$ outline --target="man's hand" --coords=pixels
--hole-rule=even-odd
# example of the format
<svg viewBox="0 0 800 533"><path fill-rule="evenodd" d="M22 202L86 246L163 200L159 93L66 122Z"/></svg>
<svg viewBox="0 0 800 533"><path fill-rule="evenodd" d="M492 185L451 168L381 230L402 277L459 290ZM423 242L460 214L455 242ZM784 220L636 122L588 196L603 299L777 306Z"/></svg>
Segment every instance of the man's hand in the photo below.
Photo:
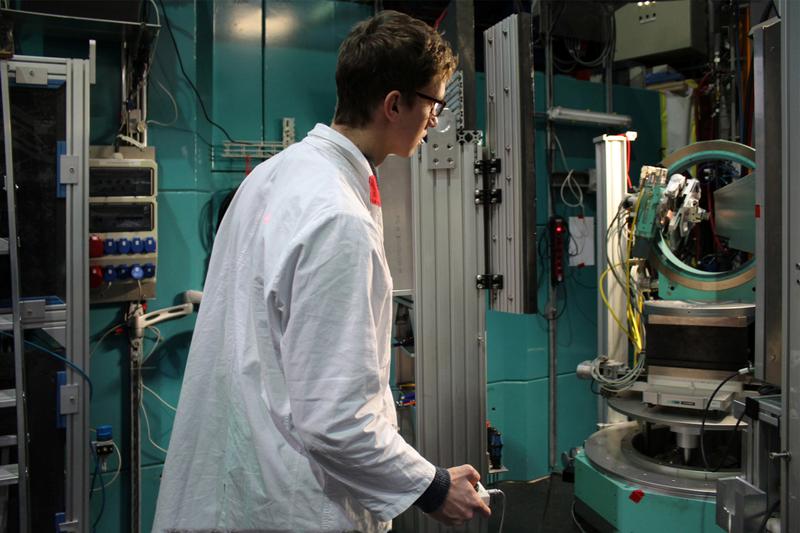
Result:
<svg viewBox="0 0 800 533"><path fill-rule="evenodd" d="M472 519L476 511L486 517L491 516L491 510L478 496L474 485L481 479L479 474L471 465L463 465L447 469L451 479L450 487L445 500L439 509L429 515L438 521L451 526L459 526Z"/></svg>

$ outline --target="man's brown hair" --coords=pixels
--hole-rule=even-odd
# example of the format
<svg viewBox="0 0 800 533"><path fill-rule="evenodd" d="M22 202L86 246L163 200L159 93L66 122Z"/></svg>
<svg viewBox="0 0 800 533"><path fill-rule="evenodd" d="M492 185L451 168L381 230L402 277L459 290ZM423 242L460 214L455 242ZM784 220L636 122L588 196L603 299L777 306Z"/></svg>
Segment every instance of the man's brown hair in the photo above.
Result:
<svg viewBox="0 0 800 533"><path fill-rule="evenodd" d="M457 60L448 43L432 28L423 22L396 11L386 10L356 25L341 45L336 68L337 100L334 122L345 126L360 127L369 123L375 106L392 90L399 90L409 103L415 96L415 92L435 80L448 79L456 68Z"/></svg>

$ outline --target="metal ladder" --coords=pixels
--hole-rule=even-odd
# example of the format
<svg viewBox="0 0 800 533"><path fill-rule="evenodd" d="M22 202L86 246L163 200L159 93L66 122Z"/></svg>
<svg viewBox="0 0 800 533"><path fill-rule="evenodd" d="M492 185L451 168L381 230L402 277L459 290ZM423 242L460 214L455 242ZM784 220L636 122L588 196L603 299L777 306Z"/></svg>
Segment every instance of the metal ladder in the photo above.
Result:
<svg viewBox="0 0 800 533"><path fill-rule="evenodd" d="M18 248L9 244L18 242L16 215L16 199L13 173L12 146L10 120L5 120L5 115L10 113L10 102L8 80L4 67L2 82L2 106L4 118L5 159L9 171L5 172L3 179L9 234L3 238L3 255L10 256L11 292L12 304L11 313L6 309L4 314L0 315L0 332L13 335L14 381L15 388L0 390L0 416L8 416L13 407L16 412L16 435L4 435L0 437L0 493L2 499L2 515L0 515L0 527L7 530L9 517L9 486L18 484L19 520L21 530L26 532L29 500L28 481L27 421L24 384L25 378L23 359L23 332L20 309L20 282ZM11 450L16 446L16 462L11 462Z"/></svg>
<svg viewBox="0 0 800 533"><path fill-rule="evenodd" d="M18 247L12 244L18 243L16 211L16 198L13 171L12 144L10 117L11 109L7 66L3 63L2 74L2 108L3 112L5 161L7 169L3 169L3 183L8 221L8 235L3 238L3 255L10 256L9 264L11 277L11 310L6 309L0 317L0 332L13 335L14 381L15 388L0 390L0 416L9 416L9 412L15 407L17 435L5 435L1 437L0 458L0 494L2 498L2 516L0 516L0 525L5 531L8 527L9 513L9 486L18 484L19 520L20 531L27 531L29 502L27 429L26 400L24 387L25 379L23 356L24 341L20 305L20 281ZM16 462L12 464L10 450L16 446Z"/></svg>

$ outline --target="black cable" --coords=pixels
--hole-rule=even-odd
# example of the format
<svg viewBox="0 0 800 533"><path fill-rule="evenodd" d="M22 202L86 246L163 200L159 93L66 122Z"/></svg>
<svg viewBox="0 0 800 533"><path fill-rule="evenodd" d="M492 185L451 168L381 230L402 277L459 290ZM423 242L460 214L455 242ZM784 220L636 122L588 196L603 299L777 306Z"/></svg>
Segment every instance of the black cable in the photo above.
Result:
<svg viewBox="0 0 800 533"><path fill-rule="evenodd" d="M235 187L228 192L222 200L220 206L218 210L217 222L215 230L215 235L217 230L218 231L224 217L239 187Z"/></svg>
<svg viewBox="0 0 800 533"><path fill-rule="evenodd" d="M81 376L86 381L89 388L90 400L93 395L93 385L91 380L87 374L78 366L66 358L48 349L33 342L23 339L24 343L59 360L71 368ZM0 331L0 335L12 338L13 340L13 335L3 331Z"/></svg>
<svg viewBox="0 0 800 533"><path fill-rule="evenodd" d="M567 249L568 255L570 258L579 256L583 252L583 247L579 248L579 244L572 234L568 230L567 236L568 244ZM574 244L575 253L570 252L570 247Z"/></svg>
<svg viewBox="0 0 800 533"><path fill-rule="evenodd" d="M548 318L546 314L540 310L544 308L538 303L539 296L539 292L542 286L542 283L545 277L545 268L538 268L537 289L537 314L546 319ZM548 231L539 232L539 238L537 244L537 254L539 263L543 265L545 257L542 251L542 244L548 241ZM548 225L544 225L546 229Z"/></svg>
<svg viewBox="0 0 800 533"><path fill-rule="evenodd" d="M739 370L724 379L715 389L711 395L704 408L700 431L700 448L703 464L706 471L710 471L709 465L705 451L704 442L705 425L710 409L710 407L713 402L714 398L721 388L730 380L740 375Z"/></svg>
<svg viewBox="0 0 800 533"><path fill-rule="evenodd" d="M757 530L755 530L759 533L766 531L766 527L769 519L773 513L774 513L779 509L781 501L782 500L778 499L773 504L764 514L764 517Z"/></svg>
<svg viewBox="0 0 800 533"><path fill-rule="evenodd" d="M586 531L582 526L579 521L575 512L576 499L573 499L573 502L571 508L571 515L573 522L577 528L578 528L581 533L586 533Z"/></svg>
<svg viewBox="0 0 800 533"><path fill-rule="evenodd" d="M212 120L207 111L205 105L199 92L195 85L186 72L183 63L171 25L164 6L163 0L158 0L164 17L164 20L173 44L180 69L184 77L194 92L197 98L206 120L212 125L218 128L227 138L230 142L235 143L246 144L241 141L237 141L232 138L225 128Z"/></svg>
<svg viewBox="0 0 800 533"><path fill-rule="evenodd" d="M723 452L722 452L720 461L718 465L711 472L716 472L720 470L724 465L727 458L728 453L735 439L738 434L738 430L741 423L745 414L744 408L737 420L736 424L727 442Z"/></svg>
<svg viewBox="0 0 800 533"><path fill-rule="evenodd" d="M562 2L559 3L560 9L556 15L553 18L550 25L548 30L548 34L552 34L555 28L561 17L564 13L566 9L567 2Z"/></svg>
<svg viewBox="0 0 800 533"><path fill-rule="evenodd" d="M573 268L570 273L570 278L574 283L580 287L591 290L597 290L598 286L597 284L593 285L588 285L579 281L576 273L578 269Z"/></svg>
<svg viewBox="0 0 800 533"><path fill-rule="evenodd" d="M544 527L546 518L548 510L551 497L552 487L553 483L553 479L556 473L551 471L548 480L548 484L541 522L543 529Z"/></svg>
<svg viewBox="0 0 800 533"><path fill-rule="evenodd" d="M105 484L102 478L100 478L101 492L101 505L99 513L92 525L92 531L94 531L99 523L104 512L105 504ZM93 475L92 488L94 484L94 477L99 475L99 468L100 462L95 449L94 455L95 457L95 474Z"/></svg>
<svg viewBox="0 0 800 533"><path fill-rule="evenodd" d="M590 60L584 60L578 56L578 52L574 48L575 44L571 46L565 42L565 46L573 59L582 66L591 68L595 68L599 66L605 66L614 50L615 42L615 17L613 9L609 10L603 9L606 14L605 21L607 21L608 33L608 37L601 53L597 58ZM576 38L571 40L573 43L577 42Z"/></svg>
<svg viewBox="0 0 800 533"><path fill-rule="evenodd" d="M566 310L567 304L567 297L566 278L564 282L556 286L556 295L555 308L553 311L553 317L540 311L537 311L538 314L547 320L557 320L562 317ZM544 255L542 251L542 244L546 242L549 249L549 233L545 231L541 233L537 245L537 253L540 264L544 262ZM561 310L558 312L558 287L563 285L564 299L564 304ZM538 298L538 290L541 288L544 277L544 269L539 269L539 275L537 281L537 300ZM542 306L537 304L537 309L542 309Z"/></svg>
<svg viewBox="0 0 800 533"><path fill-rule="evenodd" d="M556 299L555 304L556 312L558 307L558 288L562 286L563 292L563 306L560 312L557 312L553 319L554 320L558 320L563 316L566 311L567 307L567 294L566 279L565 281L556 286L555 290L556 294Z"/></svg>
<svg viewBox="0 0 800 533"><path fill-rule="evenodd" d="M95 468L92 475L89 496L91 501L92 494L93 495L96 478L98 474L99 463L97 460L96 454L94 452L94 448L90 444L90 448L95 461Z"/></svg>

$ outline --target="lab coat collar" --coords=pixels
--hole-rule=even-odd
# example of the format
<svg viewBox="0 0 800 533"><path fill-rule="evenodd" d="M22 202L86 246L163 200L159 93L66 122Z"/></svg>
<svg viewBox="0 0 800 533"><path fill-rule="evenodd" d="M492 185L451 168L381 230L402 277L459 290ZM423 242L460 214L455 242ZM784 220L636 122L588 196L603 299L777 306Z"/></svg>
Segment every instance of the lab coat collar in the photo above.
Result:
<svg viewBox="0 0 800 533"><path fill-rule="evenodd" d="M359 175L363 176L365 186L369 176L376 175L375 169L369 161L352 141L340 133L325 124L319 123L308 134L309 137L318 138L327 141L336 146L339 150L355 168Z"/></svg>

